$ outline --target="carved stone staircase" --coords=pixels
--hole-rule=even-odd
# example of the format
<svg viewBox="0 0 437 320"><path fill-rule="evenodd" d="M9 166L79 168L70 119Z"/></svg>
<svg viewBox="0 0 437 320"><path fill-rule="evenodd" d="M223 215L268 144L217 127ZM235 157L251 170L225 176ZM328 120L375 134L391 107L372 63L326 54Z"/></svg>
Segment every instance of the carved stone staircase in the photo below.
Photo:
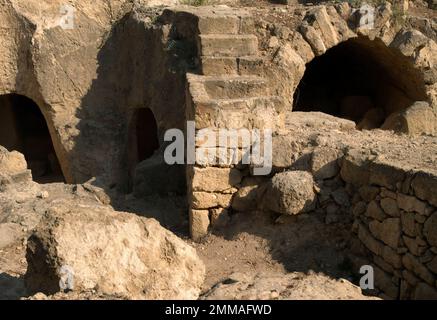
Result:
<svg viewBox="0 0 437 320"><path fill-rule="evenodd" d="M215 129L270 129L274 131L283 124L285 104L282 98L271 94L271 89L267 80L260 71L263 64L263 60L258 51L258 38L254 35L244 33L246 20L251 18L243 12L210 12L200 9L201 12L194 13L198 18L197 48L200 65L198 74L187 74L188 85L187 96L187 119L195 121L196 130L208 128ZM187 166L187 178L190 210L189 211L190 231L193 239L197 240L207 234L210 226L214 227L217 222L216 215L225 214L233 195L237 191L235 187L242 179L240 171L232 167L224 167L210 162ZM218 150L222 147L216 144L206 146ZM211 185L205 186L199 181L211 181ZM220 199L220 204L216 203Z"/></svg>
<svg viewBox="0 0 437 320"><path fill-rule="evenodd" d="M200 75L188 74L189 88L193 103L197 128L211 127L235 129L244 128L250 129L254 127L263 128L274 126L273 131L281 119L278 115L278 111L283 110L283 100L277 96L272 96L266 79L255 74L251 74L251 65L259 65L263 62L258 50L258 40L256 35L242 33L242 25L248 17L244 12L233 13L200 14L198 22L199 35L197 41L198 52L200 61Z"/></svg>

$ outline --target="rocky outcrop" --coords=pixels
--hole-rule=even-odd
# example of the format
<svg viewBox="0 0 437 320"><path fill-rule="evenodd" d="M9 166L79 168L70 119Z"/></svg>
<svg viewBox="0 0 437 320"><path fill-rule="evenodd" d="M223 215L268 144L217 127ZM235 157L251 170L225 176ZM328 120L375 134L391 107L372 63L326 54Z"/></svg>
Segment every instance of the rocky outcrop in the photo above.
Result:
<svg viewBox="0 0 437 320"><path fill-rule="evenodd" d="M0 77L0 94L16 93L32 99L40 108L46 119L55 149L67 181L72 182L78 181L83 182L91 177L90 173L85 174L79 167L86 168L78 163L84 161L91 165L92 157L80 160L75 152L72 141L76 140L78 133L76 125L84 118L76 111L83 104L89 104L91 99L86 102L86 95L96 78L99 56L99 50L114 22L121 18L132 5L128 0L113 0L92 5L85 1L72 1L67 5L62 1L11 1L7 0L0 5L0 20L4 22L0 36L1 42L5 44L0 51L0 64L6 68ZM70 19L66 26L61 22ZM91 118L87 125L93 127ZM112 116L107 111L107 119Z"/></svg>
<svg viewBox="0 0 437 320"><path fill-rule="evenodd" d="M152 28L152 19L164 9L155 9L148 5L175 4L175 1L123 0L102 1L92 4L84 0L64 1L35 1L7 0L0 3L0 19L3 23L0 38L3 45L0 51L0 64L4 70L0 76L0 94L17 94L28 97L36 103L46 119L52 142L64 176L68 183L83 183L95 175L104 178L106 184L115 184L122 189L127 182L126 168L127 148L134 138L128 134L131 127L132 114L136 109L147 107L151 109L158 123L158 130L161 135L168 128L182 128L184 110L181 106L184 100L185 88L184 67L177 61L170 61L172 55L165 52L167 44L174 41L168 38L171 21L160 22L160 28ZM174 101L152 89L150 83L158 84L163 91L173 92ZM144 51L150 56L143 59ZM124 31L131 35L126 38Z"/></svg>
<svg viewBox="0 0 437 320"><path fill-rule="evenodd" d="M172 298L179 299L196 299L199 294L205 272L203 264L196 255L196 251L169 231L161 227L157 221L126 213L114 211L109 205L111 200L104 190L92 185L93 181L80 185L69 185L58 183L40 185L32 181L30 172L22 154L0 148L1 179L0 184L0 272L6 276L0 280L1 299L15 299L40 291L50 294L67 292L72 289L76 298L96 298L100 296L107 298L156 299ZM26 279L27 287L26 291L22 278ZM24 254L27 245L27 262ZM25 277L17 278L25 273Z"/></svg>
<svg viewBox="0 0 437 320"><path fill-rule="evenodd" d="M204 294L201 298L207 300L228 300L232 299L241 300L308 300L314 299L321 300L341 300L345 299L364 300L373 300L378 298L364 296L361 292L361 289L344 279L335 280L321 274L310 273L308 276L297 272L286 274L262 273L258 274L252 273L243 274L239 273L232 274L229 278L217 284L209 291Z"/></svg>
<svg viewBox="0 0 437 320"><path fill-rule="evenodd" d="M116 212L105 206L76 206L59 204L48 210L35 232L29 239L27 252L28 268L26 275L26 284L31 292L41 292L52 294L63 289L79 292L90 290L94 290L103 294L123 296L132 299L194 299L198 297L205 273L204 265L198 258L196 251L170 232L161 227L157 221L136 216L132 214Z"/></svg>
<svg viewBox="0 0 437 320"><path fill-rule="evenodd" d="M22 239L25 233L23 231L23 227L15 223L1 223L0 226L0 250L14 244L18 241Z"/></svg>

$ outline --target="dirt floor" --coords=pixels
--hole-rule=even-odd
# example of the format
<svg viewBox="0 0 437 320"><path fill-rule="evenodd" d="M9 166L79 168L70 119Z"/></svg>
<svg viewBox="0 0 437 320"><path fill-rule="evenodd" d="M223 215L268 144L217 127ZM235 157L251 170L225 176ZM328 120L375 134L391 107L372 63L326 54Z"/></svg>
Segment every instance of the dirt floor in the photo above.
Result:
<svg viewBox="0 0 437 320"><path fill-rule="evenodd" d="M258 212L244 213L233 215L227 229L217 230L200 243L191 242L187 233L188 228L187 223L181 214L181 199L177 198L173 199L154 197L146 200L127 201L124 205L124 209L143 211L143 215L161 220L163 224L172 217L179 217L179 224L167 224L167 226L197 249L199 255L206 265L207 274L202 290L204 294L236 273L247 275L266 275L282 278L292 275L295 282L301 285L303 280L308 282L302 291L312 287L310 295L322 294L317 291L323 287L323 282L330 282L332 294L336 293L341 300L349 297L341 294L346 282L356 280L345 253L349 237L347 230L343 224L325 224L325 214L314 213L281 219ZM23 279L27 267L25 258L26 240L23 238L0 252L0 299L18 299L27 297ZM98 297L90 293L75 298L97 299ZM300 298L309 298L308 293L294 290L294 294L301 293ZM357 292L352 298L362 298L361 293ZM72 298L62 295L56 295L57 299ZM280 286L278 280L274 280L272 287ZM326 298L328 293L323 293Z"/></svg>
<svg viewBox="0 0 437 320"><path fill-rule="evenodd" d="M278 218L260 211L234 214L226 227L217 229L200 243L190 241L188 234L188 224L183 197L176 197L164 198L155 196L139 200L128 196L116 206L118 210L132 212L159 220L164 227L168 228L184 239L195 248L206 266L207 272L206 279L202 289L204 293L234 273L266 273L285 274L298 271L303 276L313 273L320 273L334 279L346 279L350 281L354 280L358 271L351 270L345 250L348 244L350 226L347 218L338 223L330 224L325 224L326 214L314 212L310 214L304 214L296 217Z"/></svg>
<svg viewBox="0 0 437 320"><path fill-rule="evenodd" d="M224 230L215 232L202 243L192 243L196 248L207 266L207 280L204 285L205 290L234 272L290 272L297 271L305 273L311 271L324 273L335 278L344 277L351 277L350 271L342 269L346 258L342 252L345 247L348 235L337 226L324 224L323 216L311 215L304 215L295 218L291 217L284 221L275 223L271 217L260 216L261 212L234 215L231 224Z"/></svg>

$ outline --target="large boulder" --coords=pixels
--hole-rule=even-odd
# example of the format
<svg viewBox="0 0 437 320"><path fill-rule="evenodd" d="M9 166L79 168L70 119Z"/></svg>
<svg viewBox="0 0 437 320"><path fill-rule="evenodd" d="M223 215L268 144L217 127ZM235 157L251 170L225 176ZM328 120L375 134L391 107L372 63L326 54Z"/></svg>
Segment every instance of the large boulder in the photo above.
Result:
<svg viewBox="0 0 437 320"><path fill-rule="evenodd" d="M26 161L24 155L16 151L9 152L6 148L0 146L0 192L4 192L10 185L22 183L27 184L31 182L32 178L32 174L30 170L28 170ZM19 201L18 196L15 200ZM2 214L0 210L0 219Z"/></svg>
<svg viewBox="0 0 437 320"><path fill-rule="evenodd" d="M363 117L359 122L357 125L357 129L364 130L369 130L373 129L378 128L381 126L384 121L385 117L384 110L380 108L372 108L365 113Z"/></svg>
<svg viewBox="0 0 437 320"><path fill-rule="evenodd" d="M42 292L46 294L54 294L62 289L77 292L83 292L93 290L106 295L115 295L130 299L197 299L205 274L205 267L194 249L169 231L165 230L155 219L148 219L131 214L113 211L110 207L95 205L70 206L63 204L49 209L34 233L28 240L27 255L28 267L25 280L30 293Z"/></svg>
<svg viewBox="0 0 437 320"><path fill-rule="evenodd" d="M314 190L314 183L312 175L310 173L303 171L289 171L276 174L269 183L264 198L264 206L268 209L281 214L295 215L296 214L310 211L315 208L316 198Z"/></svg>
<svg viewBox="0 0 437 320"><path fill-rule="evenodd" d="M381 128L388 130L392 130L396 132L405 133L411 135L420 135L424 134L433 135L437 134L437 118L433 110L427 102L421 101L417 101L405 110L391 114L386 120Z"/></svg>
<svg viewBox="0 0 437 320"><path fill-rule="evenodd" d="M8 175L12 176L16 175L21 174L27 171L27 164L23 155L16 151L9 152L6 148L0 146L0 173L4 175Z"/></svg>

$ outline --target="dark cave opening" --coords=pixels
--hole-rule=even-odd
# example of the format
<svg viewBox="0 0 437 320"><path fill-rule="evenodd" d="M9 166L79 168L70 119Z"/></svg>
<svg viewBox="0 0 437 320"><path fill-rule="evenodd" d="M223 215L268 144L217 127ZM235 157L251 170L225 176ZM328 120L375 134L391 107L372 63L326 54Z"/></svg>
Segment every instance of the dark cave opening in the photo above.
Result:
<svg viewBox="0 0 437 320"><path fill-rule="evenodd" d="M147 108L137 109L135 117L136 135L137 157L137 161L140 162L152 156L155 151L159 148L158 131L156 121L154 116L151 110Z"/></svg>
<svg viewBox="0 0 437 320"><path fill-rule="evenodd" d="M128 154L129 168L129 189L132 188L133 179L136 166L141 162L153 156L156 150L159 149L159 143L157 122L153 113L149 108L140 108L135 110L130 122L129 135L129 150Z"/></svg>
<svg viewBox="0 0 437 320"><path fill-rule="evenodd" d="M392 113L403 110L416 101L426 100L425 85L422 74L415 68L409 59L393 49L388 47L379 39L371 40L365 37L358 37L346 41L328 50L322 55L315 58L307 64L305 73L296 90L294 96L293 111L318 111L354 121L359 129L372 129L381 127L387 117Z"/></svg>
<svg viewBox="0 0 437 320"><path fill-rule="evenodd" d="M28 167L32 172L33 180L39 183L65 182L59 162L54 149L52 141L46 121L38 105L30 99L24 96L16 94L7 94L0 97L0 145L5 146L9 151L15 150L24 154Z"/></svg>

